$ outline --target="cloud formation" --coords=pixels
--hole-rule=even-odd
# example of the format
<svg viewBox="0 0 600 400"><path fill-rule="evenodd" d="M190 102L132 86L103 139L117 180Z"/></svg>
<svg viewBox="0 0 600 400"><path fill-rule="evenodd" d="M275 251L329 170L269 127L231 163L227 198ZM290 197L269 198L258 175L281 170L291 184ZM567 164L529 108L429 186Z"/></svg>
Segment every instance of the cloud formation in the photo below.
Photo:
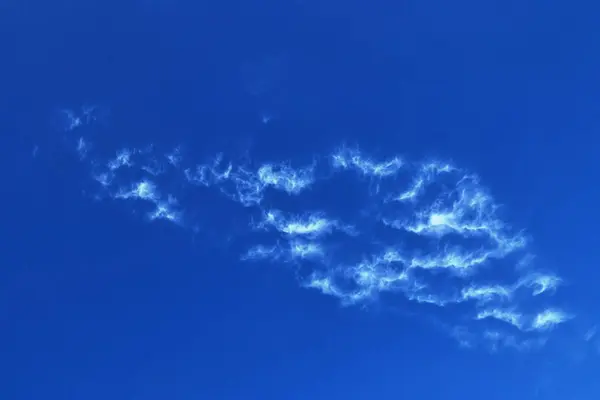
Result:
<svg viewBox="0 0 600 400"><path fill-rule="evenodd" d="M149 144L142 148L114 148L110 154L96 153L94 143L86 134L85 126L95 121L93 107L79 111L65 110L63 128L72 135L74 148L96 186L96 197L120 202L144 211L148 221L167 221L185 229L202 225L202 213L220 213L213 199L225 202L244 219L242 231L237 233L243 250L239 257L244 262L270 263L275 268L287 268L298 277L300 286L339 300L346 307L377 302L411 309L411 313L429 317L464 346L508 347L527 349L543 346L552 331L576 317L552 300L563 281L558 275L537 269L530 262L527 236L502 219L506 213L476 175L449 163L432 160L417 162L395 156L379 159L356 147L340 146L329 153L312 155L309 160L230 160L226 154L217 154L200 161L185 158L180 147L163 151ZM219 225L231 226L228 213L219 216Z"/></svg>

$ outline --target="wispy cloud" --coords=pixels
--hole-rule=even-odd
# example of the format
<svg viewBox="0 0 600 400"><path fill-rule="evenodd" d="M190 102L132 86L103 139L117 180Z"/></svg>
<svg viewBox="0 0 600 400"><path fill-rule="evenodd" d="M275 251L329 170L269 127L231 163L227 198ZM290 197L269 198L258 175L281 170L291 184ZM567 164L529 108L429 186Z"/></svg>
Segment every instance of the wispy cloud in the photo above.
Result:
<svg viewBox="0 0 600 400"><path fill-rule="evenodd" d="M310 160L289 160L269 161L230 158L225 154L217 154L200 161L185 157L181 146L160 150L150 144L141 148L124 147L101 153L83 128L95 120L93 107L78 111L62 110L65 130L75 135L74 148L97 187L97 197L122 201L142 210L148 221L166 221L187 229L199 225L208 215L219 214L218 225L236 226L240 246L246 246L239 258L246 262L268 262L277 267L293 264L301 286L338 299L345 306L402 298L403 307L414 307L417 313L429 313L447 327L446 331L464 345L486 344L490 348L508 347L527 350L543 345L551 331L575 317L564 311L552 299L564 281L557 274L522 266L522 260L532 260L525 234L501 218L498 212L500 205L476 175L443 161L416 162L394 155L377 160L358 148L341 146L328 154L314 154ZM349 193L361 193L365 195L348 202ZM324 188L340 188L323 195L320 191ZM226 204L230 213L221 213L220 209Z"/></svg>

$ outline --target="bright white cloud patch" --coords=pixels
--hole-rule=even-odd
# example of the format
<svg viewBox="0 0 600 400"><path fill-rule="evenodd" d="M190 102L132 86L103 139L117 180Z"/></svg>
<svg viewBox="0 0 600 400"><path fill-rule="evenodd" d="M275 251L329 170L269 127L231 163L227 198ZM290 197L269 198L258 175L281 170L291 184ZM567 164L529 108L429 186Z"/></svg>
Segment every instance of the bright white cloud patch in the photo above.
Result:
<svg viewBox="0 0 600 400"><path fill-rule="evenodd" d="M242 262L272 263L274 268L292 268L301 286L337 299L347 306L379 301L394 306L411 308L411 312L433 318L464 346L531 348L542 345L551 331L574 317L554 303L552 295L560 288L561 277L535 269L527 252L527 240L520 230L512 228L501 216L499 205L477 176L445 162L433 161L418 163L395 155L378 159L357 148L340 147L329 154L315 154L308 160L230 160L226 154L218 154L201 161L185 158L179 147L162 151L153 147L112 149L109 155L96 153L91 139L78 129L93 119L93 109L85 109L80 116L75 111L64 111L68 131L74 135L76 149L97 187L99 197L120 201L144 211L148 220L173 222L184 228L202 226L205 216L213 215L218 227L238 224L241 217L243 230L235 232L244 249L240 255Z"/></svg>

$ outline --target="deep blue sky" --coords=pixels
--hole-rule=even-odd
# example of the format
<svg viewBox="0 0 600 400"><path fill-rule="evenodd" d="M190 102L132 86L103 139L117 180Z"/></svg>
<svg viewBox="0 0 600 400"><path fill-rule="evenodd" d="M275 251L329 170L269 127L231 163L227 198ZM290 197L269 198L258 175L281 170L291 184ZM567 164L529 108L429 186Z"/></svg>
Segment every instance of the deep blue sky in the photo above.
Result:
<svg viewBox="0 0 600 400"><path fill-rule="evenodd" d="M93 2L92 1L5 1L0 7L0 123L4 221L0 226L0 397L4 399L396 399L401 398L444 399L532 399L598 398L600 391L594 372L600 365L592 348L576 341L596 321L600 295L597 289L599 202L597 154L599 145L600 33L596 23L600 7L592 2L525 1L383 2L287 0L204 2L153 0ZM260 158L306 158L346 141L374 152L449 159L481 176L507 210L508 220L534 237L533 250L548 268L559 272L569 286L558 295L579 317L554 348L531 354L461 349L454 340L423 322L384 311L343 308L332 299L298 287L292 275L271 267L243 266L226 246L209 246L189 232L167 224L149 224L115 203L92 201L83 194L86 176L57 126L61 109L99 104L105 112L96 132L108 148L149 143L169 147L182 143L196 156L224 150ZM260 122L264 115L274 116L272 125Z"/></svg>

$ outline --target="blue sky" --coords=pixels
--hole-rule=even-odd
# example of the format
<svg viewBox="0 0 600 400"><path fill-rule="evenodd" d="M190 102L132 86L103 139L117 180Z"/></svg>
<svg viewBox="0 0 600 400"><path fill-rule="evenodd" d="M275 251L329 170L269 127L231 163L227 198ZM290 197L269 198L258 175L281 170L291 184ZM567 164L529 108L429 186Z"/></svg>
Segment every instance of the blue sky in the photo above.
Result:
<svg viewBox="0 0 600 400"><path fill-rule="evenodd" d="M4 182L0 294L0 351L3 369L0 393L6 399L340 399L464 399L597 398L600 339L596 334L600 253L595 245L599 191L595 184L599 101L597 6L589 2L418 2L298 1L202 2L150 0L126 2L7 2L0 7L1 91L0 95Z"/></svg>

